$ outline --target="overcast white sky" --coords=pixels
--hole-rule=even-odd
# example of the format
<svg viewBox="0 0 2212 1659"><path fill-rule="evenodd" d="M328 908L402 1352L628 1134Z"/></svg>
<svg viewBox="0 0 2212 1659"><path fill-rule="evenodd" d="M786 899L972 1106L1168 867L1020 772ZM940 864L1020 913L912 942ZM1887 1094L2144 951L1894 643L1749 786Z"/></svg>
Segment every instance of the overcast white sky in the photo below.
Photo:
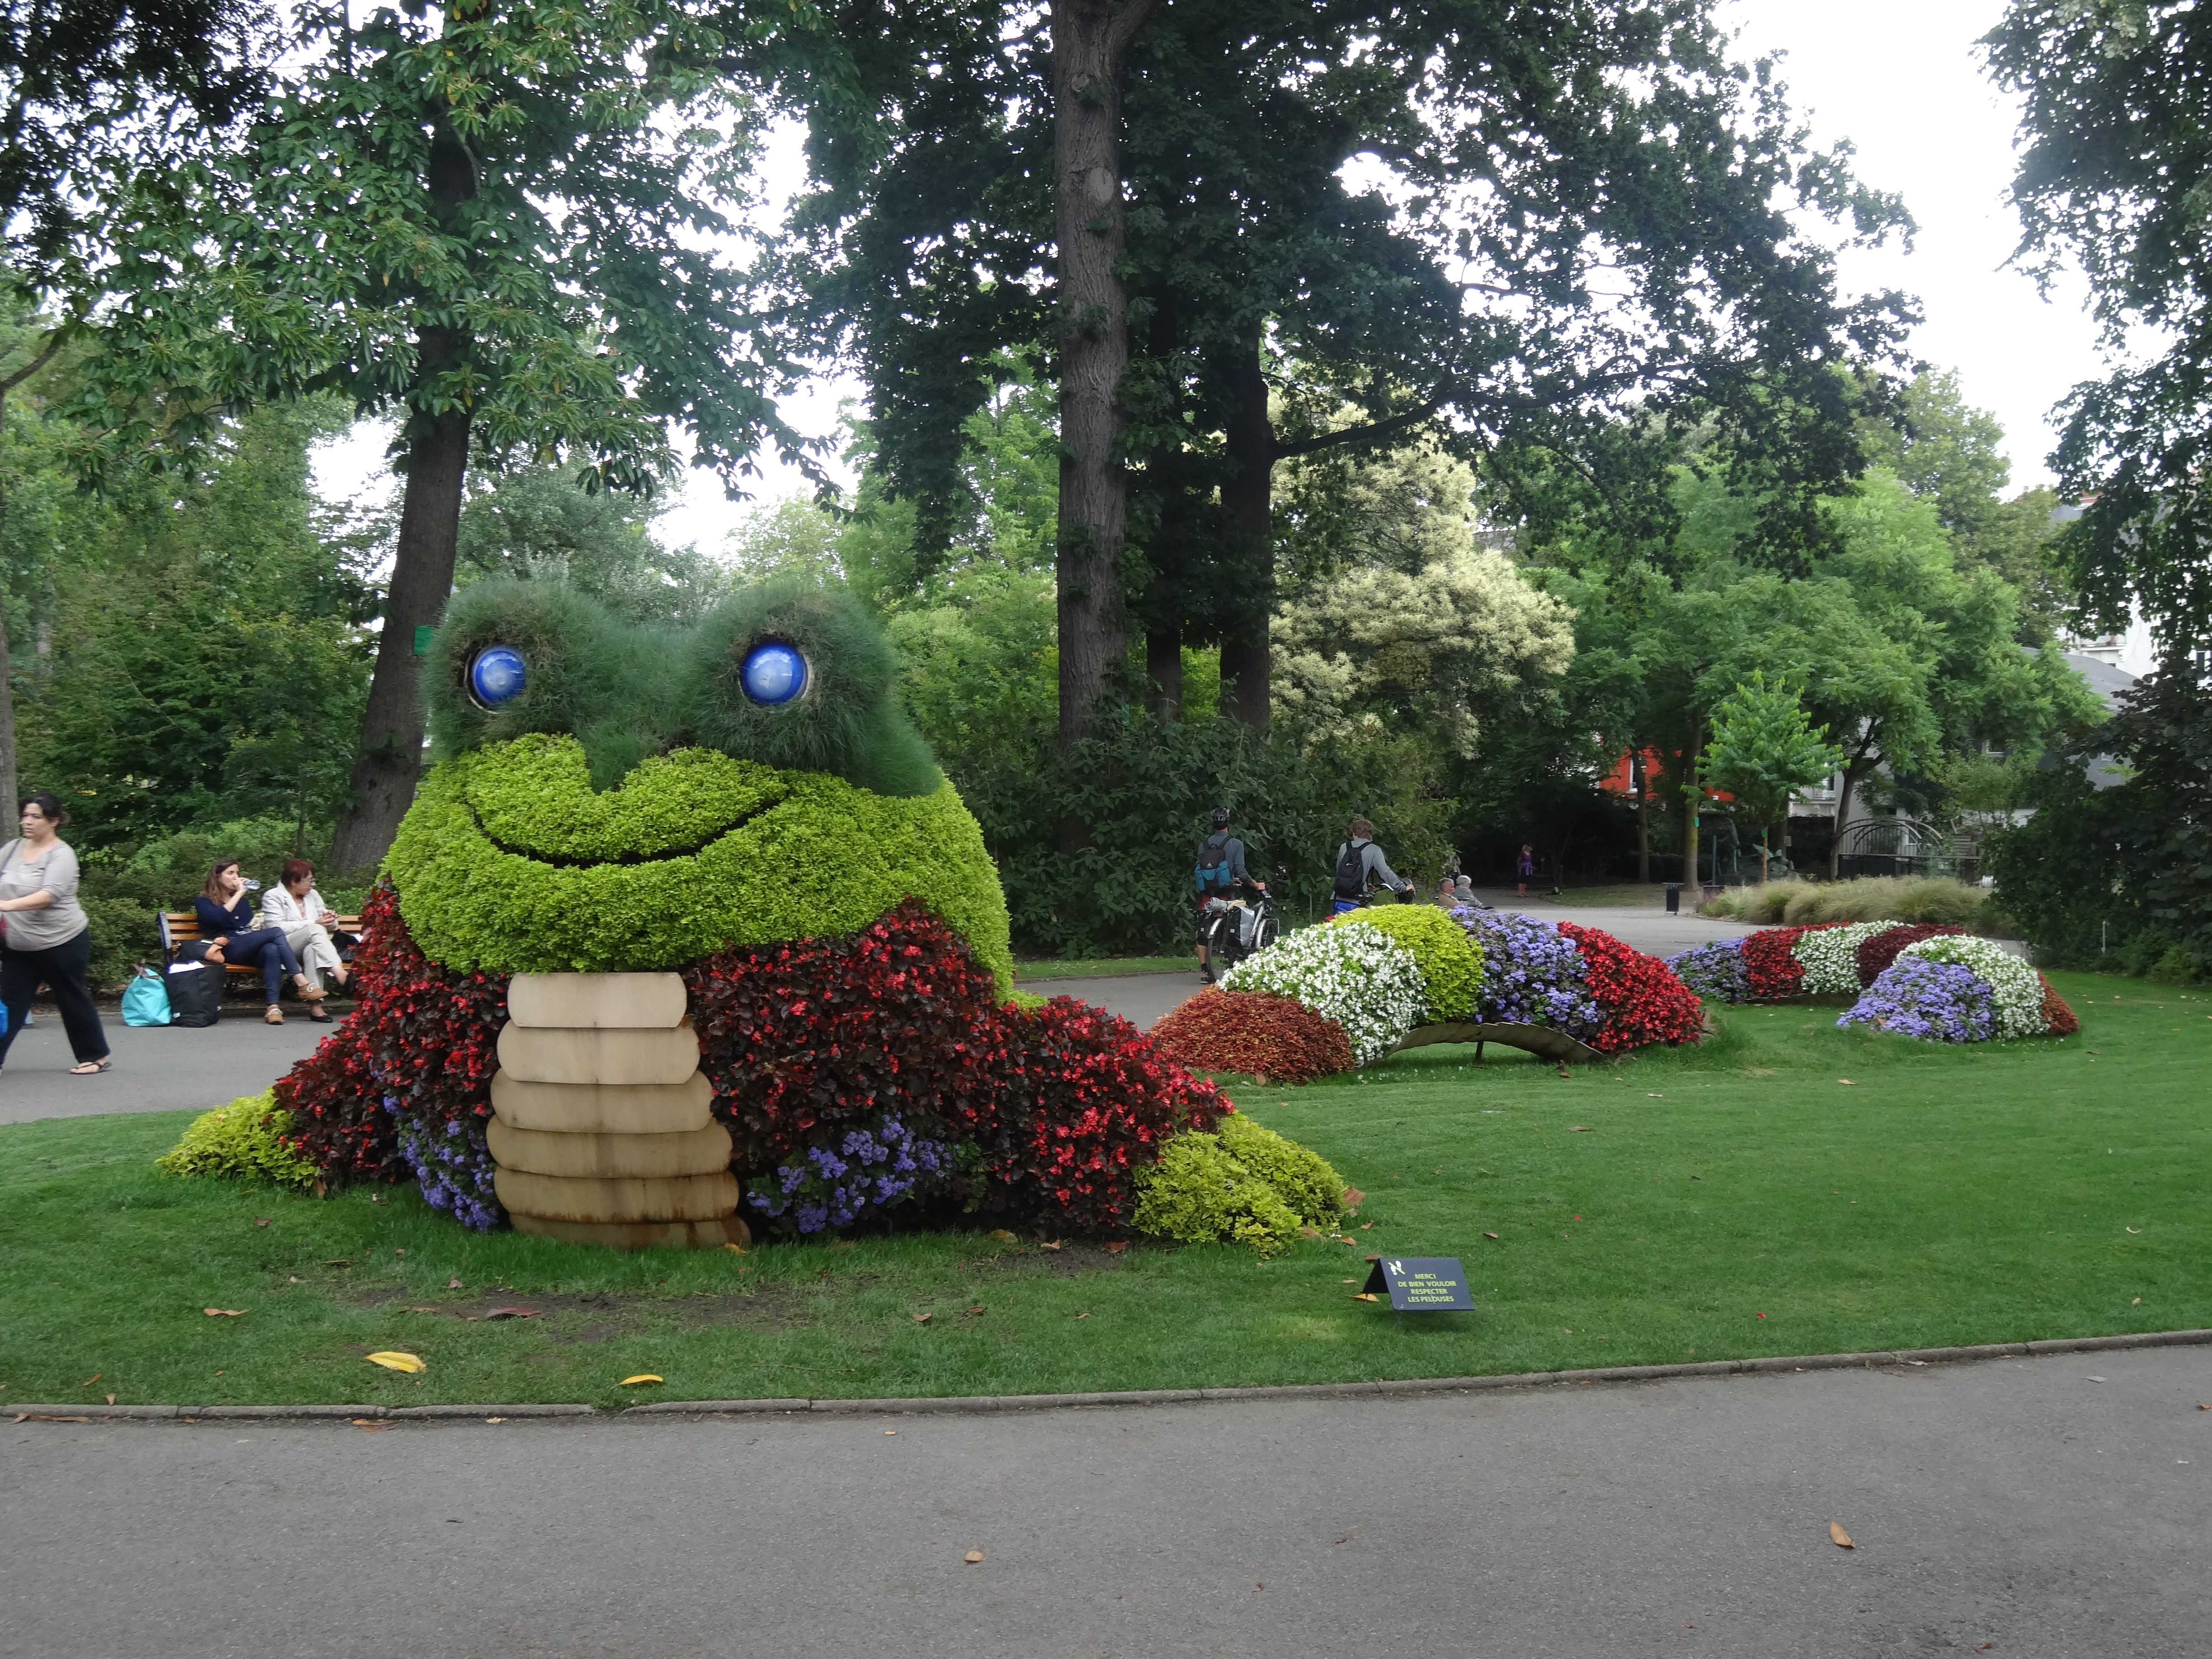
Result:
<svg viewBox="0 0 2212 1659"><path fill-rule="evenodd" d="M1856 147L1858 173L1873 185L1901 192L1919 226L1914 252L1846 252L1841 268L1845 288L1860 291L1896 286L1920 297L1926 319L1913 341L1917 355L1936 366L1958 369L1968 402L1995 412L2008 434L2014 489L2050 481L2044 460L2056 439L2045 416L2069 386L2100 372L2095 338L2078 283L2044 301L2029 279L2004 268L2018 233L2003 194L2010 176L2015 108L1984 79L1972 43L2002 15L2000 0L1721 0L1723 25L1740 30L1743 55L1784 51L1784 76L1820 143L1847 138ZM746 507L725 501L719 483L696 474L659 525L664 537L713 550ZM382 440L366 432L327 451L318 473L326 489L346 494L370 484ZM825 384L790 412L811 430L825 428L847 387ZM799 493L799 481L767 460L756 491L761 500ZM795 149L782 145L786 167L796 167Z"/></svg>

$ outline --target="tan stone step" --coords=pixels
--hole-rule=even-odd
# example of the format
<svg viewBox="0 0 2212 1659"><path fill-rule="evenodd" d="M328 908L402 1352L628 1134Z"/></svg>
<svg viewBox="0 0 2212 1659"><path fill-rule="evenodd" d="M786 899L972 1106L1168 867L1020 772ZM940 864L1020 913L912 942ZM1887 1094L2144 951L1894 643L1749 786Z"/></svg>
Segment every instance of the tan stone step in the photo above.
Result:
<svg viewBox="0 0 2212 1659"><path fill-rule="evenodd" d="M701 1130L712 1122L713 1087L703 1074L695 1072L681 1084L653 1086L529 1082L502 1070L493 1076L490 1100L497 1120L514 1129L558 1133L663 1134Z"/></svg>
<svg viewBox="0 0 2212 1659"><path fill-rule="evenodd" d="M510 981L507 999L509 1018L526 1028L564 1029L672 1029L683 1020L686 1009L686 991L680 975L673 973L519 974Z"/></svg>
<svg viewBox="0 0 2212 1659"><path fill-rule="evenodd" d="M712 1173L729 1167L732 1139L725 1126L714 1122L699 1130L671 1133L552 1133L512 1127L495 1119L487 1127L488 1145L500 1169L551 1176L575 1177L670 1177Z"/></svg>
<svg viewBox="0 0 2212 1659"><path fill-rule="evenodd" d="M517 1214L511 1217L517 1232L623 1250L657 1248L720 1249L732 1243L743 1249L751 1244L751 1236L744 1222L735 1215L706 1220L659 1223L580 1223L550 1220Z"/></svg>
<svg viewBox="0 0 2212 1659"><path fill-rule="evenodd" d="M501 1202L514 1216L568 1222L616 1223L710 1220L732 1213L742 1194L735 1176L727 1171L674 1177L638 1178L586 1178L559 1176L500 1169L495 1172L495 1188Z"/></svg>
<svg viewBox="0 0 2212 1659"><path fill-rule="evenodd" d="M571 1084L678 1085L691 1076L697 1068L698 1048L696 1034L688 1023L666 1030L529 1028L511 1022L501 1029L496 1045L501 1068L524 1081Z"/></svg>

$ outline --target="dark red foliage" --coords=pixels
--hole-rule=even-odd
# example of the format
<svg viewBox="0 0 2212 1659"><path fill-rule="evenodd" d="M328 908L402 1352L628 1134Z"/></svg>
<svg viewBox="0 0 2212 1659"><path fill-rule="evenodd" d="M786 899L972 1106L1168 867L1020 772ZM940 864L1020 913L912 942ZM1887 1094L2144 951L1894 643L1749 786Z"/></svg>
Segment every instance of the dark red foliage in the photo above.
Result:
<svg viewBox="0 0 2212 1659"><path fill-rule="evenodd" d="M1929 938L1965 933L1966 928L1954 924L1900 924L1863 939L1857 948L1856 963L1857 976L1862 988L1870 987L1884 970L1890 967L1905 947Z"/></svg>
<svg viewBox="0 0 2212 1659"><path fill-rule="evenodd" d="M2077 1034L2081 1029L2078 1017L2047 979L2039 972L2044 992L2041 1013L2051 1036L2062 1036Z"/></svg>
<svg viewBox="0 0 2212 1659"><path fill-rule="evenodd" d="M324 1170L325 1181L405 1179L414 1174L396 1147L397 1119L387 1100L416 1118L488 1117L496 1036L506 1020L506 977L449 969L429 961L410 939L389 884L380 883L362 910L364 941L352 966L352 987L359 1005L343 1026L276 1085L276 1103L293 1115L292 1142Z"/></svg>
<svg viewBox="0 0 2212 1659"><path fill-rule="evenodd" d="M967 1121L983 1107L993 1085L990 1066L1003 1042L994 978L944 921L912 901L848 938L728 948L684 970L703 1070L714 1088L716 1113L731 1128L739 1173L764 1172L796 1152L816 1128L885 1109L947 1124Z"/></svg>
<svg viewBox="0 0 2212 1659"><path fill-rule="evenodd" d="M1803 994L1803 966L1795 958L1793 948L1799 939L1829 924L1808 926L1787 926L1760 930L1743 939L1740 950L1746 979L1747 1002L1764 1002L1781 1000Z"/></svg>
<svg viewBox="0 0 2212 1659"><path fill-rule="evenodd" d="M1583 963L1587 988L1606 1017L1603 1027L1589 1040L1590 1046L1608 1054L1657 1042L1674 1044L1697 1041L1704 1030L1702 1002L1662 961L1635 950L1608 933L1570 922L1559 922L1559 932L1575 941Z"/></svg>
<svg viewBox="0 0 2212 1659"><path fill-rule="evenodd" d="M1127 1020L1100 1008L1059 997L1041 1009L1001 1009L1007 1039L995 1065L996 1087L985 1111L967 1121L966 1130L981 1147L991 1184L988 1206L1021 1224L1054 1233L1064 1230L1113 1237L1126 1236L1135 1206L1135 1170L1157 1161L1162 1143L1181 1130L1210 1130L1232 1107L1211 1081L1194 1077Z"/></svg>
<svg viewBox="0 0 2212 1659"><path fill-rule="evenodd" d="M1149 1034L1164 1055L1183 1065L1206 1071L1249 1074L1265 1081L1294 1084L1353 1069L1354 1056L1346 1035L1339 1024L1293 1000L1266 993L1227 992L1212 987L1188 1000L1155 1024Z"/></svg>

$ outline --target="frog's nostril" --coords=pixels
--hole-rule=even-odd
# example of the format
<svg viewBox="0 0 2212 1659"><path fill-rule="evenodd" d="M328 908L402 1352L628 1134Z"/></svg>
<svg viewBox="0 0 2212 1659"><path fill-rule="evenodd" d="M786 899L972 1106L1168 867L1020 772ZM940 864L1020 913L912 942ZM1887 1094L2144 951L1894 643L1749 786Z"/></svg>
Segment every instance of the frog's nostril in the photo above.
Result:
<svg viewBox="0 0 2212 1659"><path fill-rule="evenodd" d="M781 641L768 641L756 646L746 654L740 672L740 683L747 697L754 702L772 706L785 704L798 697L805 689L809 675L807 659L797 647Z"/></svg>

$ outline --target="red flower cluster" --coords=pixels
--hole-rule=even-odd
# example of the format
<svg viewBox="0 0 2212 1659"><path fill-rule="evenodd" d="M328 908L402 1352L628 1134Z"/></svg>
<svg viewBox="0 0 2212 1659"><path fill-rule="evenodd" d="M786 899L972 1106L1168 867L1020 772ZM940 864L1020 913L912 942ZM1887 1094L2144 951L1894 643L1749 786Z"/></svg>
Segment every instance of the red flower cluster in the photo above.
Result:
<svg viewBox="0 0 2212 1659"><path fill-rule="evenodd" d="M1861 988L1870 987L1906 947L1929 938L1965 933L1966 930L1956 924L1900 924L1862 940L1856 953L1856 971Z"/></svg>
<svg viewBox="0 0 2212 1659"><path fill-rule="evenodd" d="M1601 1052L1613 1053L1655 1042L1680 1043L1697 1041L1703 1030L1703 1006L1698 998L1662 960L1634 950L1614 935L1565 921L1558 924L1559 933L1575 942L1582 958L1588 989L1606 1017L1603 1027L1588 1042Z"/></svg>
<svg viewBox="0 0 2212 1659"><path fill-rule="evenodd" d="M991 1183L987 1208L1009 1211L1023 1224L1119 1237L1126 1235L1135 1207L1135 1171L1157 1161L1164 1141L1179 1131L1208 1131L1233 1108L1211 1081L1194 1078L1122 1017L1065 997L1036 1009L1001 1009L1007 1039L996 1066L996 1085L986 1110L967 1120L966 1129L981 1146Z"/></svg>
<svg viewBox="0 0 2212 1659"><path fill-rule="evenodd" d="M380 883L362 910L364 941L351 968L358 1007L341 1028L276 1085L276 1103L293 1115L292 1145L316 1162L330 1182L362 1179L398 1182L413 1174L397 1148L398 1117L385 1107L387 1098L416 1118L488 1117L495 1041L506 1018L506 978L448 969L429 961L410 939L390 884Z"/></svg>
<svg viewBox="0 0 2212 1659"><path fill-rule="evenodd" d="M692 1019L702 1047L701 1066L714 1088L716 1112L732 1130L740 1172L763 1172L794 1153L817 1128L887 1110L948 1124L969 1119L994 1087L989 1067L1003 1042L994 981L945 922L910 900L872 925L845 938L728 948L684 970Z"/></svg>
<svg viewBox="0 0 2212 1659"><path fill-rule="evenodd" d="M2078 1017L2045 977L2039 972L2038 976L2043 986L2044 996L2041 1012L2050 1035L2062 1036L2077 1034L2081 1029Z"/></svg>
<svg viewBox="0 0 2212 1659"><path fill-rule="evenodd" d="M1793 946L1802 936L1835 923L1805 926L1786 926L1761 930L1743 939L1740 947L1746 981L1747 1002L1780 1001L1803 994L1803 967L1794 956Z"/></svg>
<svg viewBox="0 0 2212 1659"><path fill-rule="evenodd" d="M1249 1074L1261 1080L1294 1084L1353 1069L1355 1061L1348 1038L1340 1025L1293 1000L1266 993L1226 992L1212 987L1186 1001L1152 1027L1151 1038L1166 1057L1199 1070Z"/></svg>

